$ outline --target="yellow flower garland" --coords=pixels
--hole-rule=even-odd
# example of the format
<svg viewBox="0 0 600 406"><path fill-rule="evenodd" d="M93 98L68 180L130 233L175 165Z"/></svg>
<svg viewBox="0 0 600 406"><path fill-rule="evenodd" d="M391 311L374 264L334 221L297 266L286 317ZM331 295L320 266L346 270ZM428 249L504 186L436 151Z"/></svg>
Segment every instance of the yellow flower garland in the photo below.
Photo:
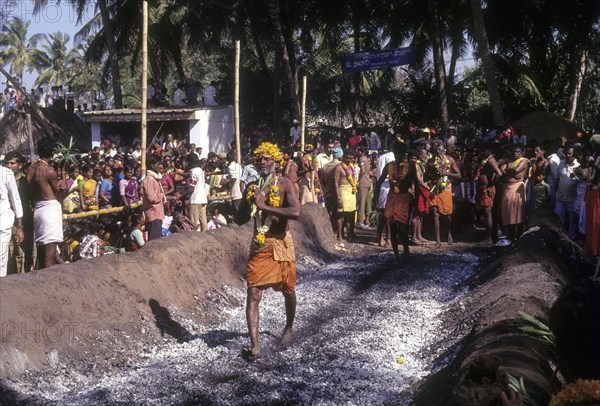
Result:
<svg viewBox="0 0 600 406"><path fill-rule="evenodd" d="M262 142L254 151L254 156L267 156L273 158L281 167L283 164L283 156L280 151L278 145L268 142Z"/></svg>
<svg viewBox="0 0 600 406"><path fill-rule="evenodd" d="M600 381L596 380L589 380L579 379L574 382L566 386L563 390L553 397L550 403L550 406L560 406L574 404L578 404L583 402L592 403L600 403Z"/></svg>
<svg viewBox="0 0 600 406"><path fill-rule="evenodd" d="M255 201L255 195L256 191L260 191L259 185L250 185L246 198L251 207L251 217L257 219L258 224L256 228L256 234L252 242L258 249L265 245L266 234L269 230L271 225L271 215L268 214L263 222L263 212L257 208ZM278 184L279 177L276 176L266 196L266 204L272 207L279 207L280 203L280 190Z"/></svg>
<svg viewBox="0 0 600 406"><path fill-rule="evenodd" d="M390 180L391 184L393 184L393 193L399 194L400 192L399 186L399 182L403 181L408 174L410 168L408 159L403 161L403 162L399 164L400 173L398 174L395 170L395 162L390 163L388 167L388 176Z"/></svg>
<svg viewBox="0 0 600 406"><path fill-rule="evenodd" d="M348 166L344 163L341 163L342 167L346 175L347 179L350 184L352 188L352 193L355 194L357 193L357 184L358 182L354 172L354 166L351 162Z"/></svg>
<svg viewBox="0 0 600 406"><path fill-rule="evenodd" d="M448 177L445 175L441 176L430 190L430 193L437 194L443 192L446 188L448 184ZM447 172L449 172L451 168L450 162L445 156L443 160L439 157L435 157L434 166L439 172L443 169Z"/></svg>

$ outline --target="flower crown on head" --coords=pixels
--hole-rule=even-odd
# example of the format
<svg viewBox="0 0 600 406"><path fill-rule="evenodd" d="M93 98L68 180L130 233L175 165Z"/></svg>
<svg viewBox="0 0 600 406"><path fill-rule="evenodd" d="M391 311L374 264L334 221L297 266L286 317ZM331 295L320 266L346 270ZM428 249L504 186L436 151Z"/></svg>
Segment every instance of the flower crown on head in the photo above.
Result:
<svg viewBox="0 0 600 406"><path fill-rule="evenodd" d="M262 156L271 158L275 160L279 165L283 165L283 157L279 149L278 145L268 142L262 142L254 151L254 156Z"/></svg>

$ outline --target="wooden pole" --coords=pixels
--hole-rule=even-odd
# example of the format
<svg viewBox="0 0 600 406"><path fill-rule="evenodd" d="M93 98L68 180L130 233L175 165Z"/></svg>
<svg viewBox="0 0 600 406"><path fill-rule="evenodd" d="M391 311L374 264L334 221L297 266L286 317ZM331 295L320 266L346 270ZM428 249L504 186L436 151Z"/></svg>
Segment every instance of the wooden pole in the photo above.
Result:
<svg viewBox="0 0 600 406"><path fill-rule="evenodd" d="M240 40L236 40L235 57L235 87L234 104L235 126L236 156L237 161L240 166L242 165L241 152L240 129L240 110L239 106L240 66Z"/></svg>
<svg viewBox="0 0 600 406"><path fill-rule="evenodd" d="M305 147L305 137L306 115L306 111L305 113L306 105L307 82L307 78L306 76L307 75L303 76L303 86L302 103L301 126L301 150L304 151Z"/></svg>
<svg viewBox="0 0 600 406"><path fill-rule="evenodd" d="M36 154L35 153L35 149L33 137L33 130L32 125L31 114L27 113L26 114L26 118L27 132L30 151L30 159L32 163L34 161L33 160L37 158Z"/></svg>
<svg viewBox="0 0 600 406"><path fill-rule="evenodd" d="M142 201L141 200L135 203L134 203L129 206L122 206L110 208L94 210L77 213L67 214L63 214L62 219L67 220L77 219L107 214L118 213L123 211L127 208L134 209L142 205Z"/></svg>
<svg viewBox="0 0 600 406"><path fill-rule="evenodd" d="M146 158L147 126L147 79L148 73L147 69L148 59L147 38L148 34L148 0L143 0L143 18L142 41L142 93L141 124L141 153L142 151L141 162L142 173L146 172Z"/></svg>

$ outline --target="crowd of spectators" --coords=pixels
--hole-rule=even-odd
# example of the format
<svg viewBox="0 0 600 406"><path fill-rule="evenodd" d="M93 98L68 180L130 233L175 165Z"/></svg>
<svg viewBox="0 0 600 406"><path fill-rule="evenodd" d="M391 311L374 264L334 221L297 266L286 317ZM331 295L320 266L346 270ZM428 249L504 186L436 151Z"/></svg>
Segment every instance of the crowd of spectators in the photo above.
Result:
<svg viewBox="0 0 600 406"><path fill-rule="evenodd" d="M420 183L412 187L408 222L411 244L429 243L423 235L435 235L437 245L444 235L451 244L453 231L475 226L485 229L485 242L506 245L519 238L524 223L534 212L543 208L553 209L571 239L584 245L591 255L598 255L599 203L600 135L583 136L570 140L563 138L540 143L511 128L481 133L468 125L453 127L443 135L432 130L409 125L405 131L378 133L373 129L353 129L351 133L312 137L302 150L295 122L288 139L281 143L284 161L277 172L293 181L302 204L317 203L325 206L330 215L332 227L338 239L356 240L355 228L376 228L380 245L389 245L393 236L384 214L393 174L387 168L396 158L391 149L393 143L402 143L408 152L405 159L418 167ZM227 151L204 151L167 133L162 141L152 143L147 150L147 171L142 173L140 142L125 146L118 140L105 138L101 145L83 154L64 156L54 155L46 161L56 174L55 195L68 219L63 222L64 238L58 244L56 262L71 262L107 254L142 249L147 241L172 234L215 229L233 222L242 223L248 218L244 196L246 187L259 180L251 150L268 137L254 132L242 141L243 165L238 164L233 143ZM3 250L2 265L9 264L9 273L32 270L38 240L33 219L36 204L27 175L31 162L18 153L11 152L4 157L4 174L12 172L20 201L16 202L9 186L3 186L2 201L2 226L9 225L3 241L12 238L11 248ZM7 218L9 210L19 223ZM24 234L20 240L18 229Z"/></svg>

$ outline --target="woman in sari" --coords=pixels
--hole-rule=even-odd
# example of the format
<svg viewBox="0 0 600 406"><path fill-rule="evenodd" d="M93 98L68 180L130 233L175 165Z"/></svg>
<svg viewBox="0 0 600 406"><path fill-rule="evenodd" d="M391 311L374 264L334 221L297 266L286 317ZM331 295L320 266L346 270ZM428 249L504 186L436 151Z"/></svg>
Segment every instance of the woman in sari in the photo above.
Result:
<svg viewBox="0 0 600 406"><path fill-rule="evenodd" d="M82 171L84 176L83 180L79 182L79 191L81 203L82 211L97 210L99 207L98 197L96 193L97 181L96 179L101 177L101 170L95 170L90 166L84 166Z"/></svg>
<svg viewBox="0 0 600 406"><path fill-rule="evenodd" d="M139 201L138 184L136 177L133 176L134 171L131 166L125 166L124 177L119 183L120 196L124 206L128 206Z"/></svg>
<svg viewBox="0 0 600 406"><path fill-rule="evenodd" d="M77 212L81 210L81 201L79 191L79 182L84 179L80 174L79 168L75 164L69 168L68 176L65 180L65 186L67 191L67 195L63 201L63 209L66 213L70 213Z"/></svg>

